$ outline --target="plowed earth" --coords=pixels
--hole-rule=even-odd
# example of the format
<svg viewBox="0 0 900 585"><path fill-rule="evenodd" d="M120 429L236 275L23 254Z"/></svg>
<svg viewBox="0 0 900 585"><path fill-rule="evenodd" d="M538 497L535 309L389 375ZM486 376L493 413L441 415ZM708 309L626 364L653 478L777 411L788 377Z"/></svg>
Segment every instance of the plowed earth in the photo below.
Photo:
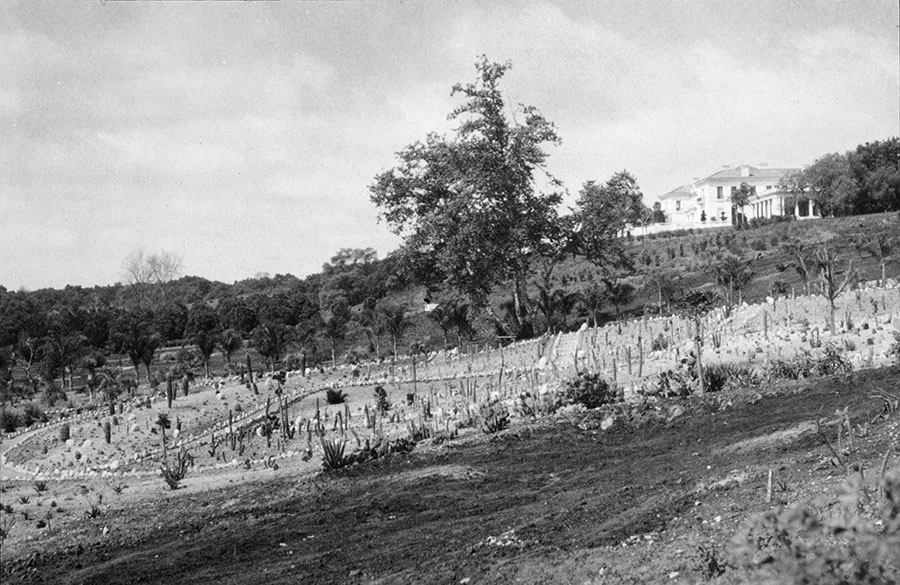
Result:
<svg viewBox="0 0 900 585"><path fill-rule="evenodd" d="M854 425L868 422L882 412L882 402L869 397L871 389L900 390L900 372L881 369L844 378L791 383L763 393L746 390L680 401L686 411L670 421L647 415L600 431L600 414L569 414L517 427L492 437L474 435L439 445L419 445L411 454L390 456L340 473L309 475L286 468L243 482L224 476L202 489L191 485L172 493L164 492L161 480L128 504L114 505L97 518L67 521L47 535L3 549L2 583L167 583L236 583L680 583L700 581L704 573L699 546L722 550L748 516L780 505L832 498L844 472L835 467L813 421L847 406ZM897 441L896 412L854 444L858 459L875 469L888 445ZM765 502L768 470L772 469L778 486L773 503Z"/></svg>

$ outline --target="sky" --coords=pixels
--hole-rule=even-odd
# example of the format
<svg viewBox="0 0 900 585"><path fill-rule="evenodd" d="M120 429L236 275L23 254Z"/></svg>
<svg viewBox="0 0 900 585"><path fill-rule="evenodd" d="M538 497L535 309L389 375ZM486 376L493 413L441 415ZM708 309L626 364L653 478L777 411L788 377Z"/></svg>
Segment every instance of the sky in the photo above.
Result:
<svg viewBox="0 0 900 585"><path fill-rule="evenodd" d="M453 133L447 115L461 102L449 94L453 83L474 81L477 56L513 63L501 85L510 102L535 106L556 125L563 144L549 148L548 168L567 187L570 206L584 181L602 181L624 169L635 175L649 205L660 194L729 165L803 166L824 155L900 134L900 15L896 0L806 1L556 1L182 2L3 1L0 6L0 283L8 289L105 285L125 280L123 262L135 250L174 252L183 259L183 273L230 283L262 273L304 275L318 271L339 248L376 248L381 258L399 245L368 196L375 175L396 165L396 152L432 132Z"/></svg>

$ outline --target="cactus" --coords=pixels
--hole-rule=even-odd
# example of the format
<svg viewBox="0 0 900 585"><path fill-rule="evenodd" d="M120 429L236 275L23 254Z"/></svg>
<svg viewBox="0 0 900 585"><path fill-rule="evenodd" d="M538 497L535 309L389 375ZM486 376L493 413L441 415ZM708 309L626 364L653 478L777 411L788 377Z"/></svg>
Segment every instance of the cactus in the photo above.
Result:
<svg viewBox="0 0 900 585"><path fill-rule="evenodd" d="M61 442L65 442L69 440L70 436L70 427L68 423L64 423L60 428L59 437Z"/></svg>
<svg viewBox="0 0 900 585"><path fill-rule="evenodd" d="M103 424L104 437L107 444L111 444L111 425L109 421L105 421Z"/></svg>
<svg viewBox="0 0 900 585"><path fill-rule="evenodd" d="M166 372L166 394L168 406L170 410L172 407L172 403L175 397L175 392L173 382L173 376L171 371Z"/></svg>

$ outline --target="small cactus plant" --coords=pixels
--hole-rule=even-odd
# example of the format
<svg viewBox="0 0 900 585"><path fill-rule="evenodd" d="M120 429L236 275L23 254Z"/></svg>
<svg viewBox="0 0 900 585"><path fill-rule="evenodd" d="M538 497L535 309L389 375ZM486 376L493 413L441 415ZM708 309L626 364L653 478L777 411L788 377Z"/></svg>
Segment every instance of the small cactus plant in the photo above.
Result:
<svg viewBox="0 0 900 585"><path fill-rule="evenodd" d="M109 421L105 421L103 424L104 437L107 444L111 444L111 425Z"/></svg>
<svg viewBox="0 0 900 585"><path fill-rule="evenodd" d="M69 440L70 436L70 426L67 422L60 426L59 437L61 442L65 442Z"/></svg>

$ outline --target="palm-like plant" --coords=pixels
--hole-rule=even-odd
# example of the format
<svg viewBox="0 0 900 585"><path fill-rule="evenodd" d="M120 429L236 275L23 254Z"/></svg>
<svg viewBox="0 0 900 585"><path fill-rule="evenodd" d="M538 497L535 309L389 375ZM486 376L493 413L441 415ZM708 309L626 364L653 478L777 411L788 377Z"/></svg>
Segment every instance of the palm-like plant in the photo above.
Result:
<svg viewBox="0 0 900 585"><path fill-rule="evenodd" d="M635 292L634 286L617 278L604 278L603 281L606 288L606 297L610 303L614 306L618 320L622 307L626 306L633 299Z"/></svg>
<svg viewBox="0 0 900 585"><path fill-rule="evenodd" d="M445 348L449 347L449 333L453 326L451 317L452 307L448 305L442 305L440 304L427 314L440 328L442 330L444 346Z"/></svg>
<svg viewBox="0 0 900 585"><path fill-rule="evenodd" d="M157 420L155 424L160 430L162 442L163 459L166 459L167 453L166 433L165 430L171 428L171 423L169 419L168 414L164 413L159 413Z"/></svg>
<svg viewBox="0 0 900 585"><path fill-rule="evenodd" d="M579 302L581 298L581 294L576 291L570 292L560 289L556 289L553 293L553 305L555 314L561 318L563 331L568 330L568 325L567 320L572 311Z"/></svg>
<svg viewBox="0 0 900 585"><path fill-rule="evenodd" d="M598 316L606 302L606 296L603 290L598 285L594 284L582 292L580 300L581 305L590 317L595 328L598 326Z"/></svg>
<svg viewBox="0 0 900 585"><path fill-rule="evenodd" d="M96 372L97 386L98 390L103 394L108 403L110 416L115 415L115 404L118 397L124 390L121 371L117 368L101 368Z"/></svg>
<svg viewBox="0 0 900 585"><path fill-rule="evenodd" d="M448 317L450 325L456 329L458 346L462 347L462 339L464 336L470 339L474 336L474 329L471 321L469 317L469 304L458 300L447 303L448 311Z"/></svg>
<svg viewBox="0 0 900 585"><path fill-rule="evenodd" d="M716 281L723 289L730 304L734 305L734 293L743 289L750 281L753 275L748 262L730 253L727 253L720 257L714 267L716 277Z"/></svg>
<svg viewBox="0 0 900 585"><path fill-rule="evenodd" d="M386 304L379 306L380 317L384 325L386 331L389 335L392 342L394 360L397 356L397 347L398 343L402 338L404 333L411 323L407 317L405 308L399 305L392 305Z"/></svg>
<svg viewBox="0 0 900 585"><path fill-rule="evenodd" d="M218 340L219 346L229 365L231 364L231 358L233 354L243 347L243 340L236 330L230 328L224 330L221 334Z"/></svg>

